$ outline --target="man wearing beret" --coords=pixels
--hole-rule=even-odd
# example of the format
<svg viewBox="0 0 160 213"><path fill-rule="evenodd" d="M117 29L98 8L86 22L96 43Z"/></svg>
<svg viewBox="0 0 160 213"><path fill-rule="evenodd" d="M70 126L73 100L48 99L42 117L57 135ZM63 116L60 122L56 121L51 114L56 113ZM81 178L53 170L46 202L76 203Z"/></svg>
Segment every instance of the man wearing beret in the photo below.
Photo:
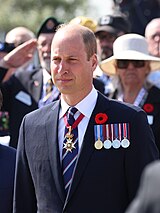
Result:
<svg viewBox="0 0 160 213"><path fill-rule="evenodd" d="M14 67L19 66L22 60L25 60L25 57L29 59L38 46L40 66L35 69L31 71L20 70L13 75L9 78L10 79L0 84L4 99L3 109L9 112L10 135L11 137L9 145L16 148L18 140L18 135L20 124L24 115L59 98L59 93L56 88L53 84L48 84L48 80L50 80L50 70L49 66L50 58L50 48L52 39L55 33L56 27L61 23L53 17L48 17L41 26L37 34L37 39L30 40L27 44L22 44L26 49L26 52L22 54L24 58L22 59L22 55L15 60L9 60L10 56L13 55L15 50L11 53L3 58L0 62L1 72L5 74L10 67ZM1 73L1 75L1 81L3 78ZM16 48L21 48L21 45L20 46ZM46 95L48 91L48 96Z"/></svg>

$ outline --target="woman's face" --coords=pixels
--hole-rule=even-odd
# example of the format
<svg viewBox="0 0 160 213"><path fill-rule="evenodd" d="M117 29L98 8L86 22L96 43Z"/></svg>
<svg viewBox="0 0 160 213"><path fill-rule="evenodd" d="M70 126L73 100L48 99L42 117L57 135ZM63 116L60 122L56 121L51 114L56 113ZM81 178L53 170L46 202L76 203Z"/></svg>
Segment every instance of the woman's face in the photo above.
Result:
<svg viewBox="0 0 160 213"><path fill-rule="evenodd" d="M117 60L116 68L117 72L118 75L121 81L123 87L128 86L132 87L133 88L139 86L143 86L144 83L147 76L150 71L149 61L131 60Z"/></svg>

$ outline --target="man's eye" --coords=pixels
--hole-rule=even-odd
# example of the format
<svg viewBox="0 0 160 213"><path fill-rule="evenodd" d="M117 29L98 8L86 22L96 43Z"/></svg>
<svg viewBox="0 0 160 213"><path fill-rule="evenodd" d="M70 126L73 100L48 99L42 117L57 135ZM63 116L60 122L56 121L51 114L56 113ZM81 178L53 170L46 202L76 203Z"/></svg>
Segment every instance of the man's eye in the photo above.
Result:
<svg viewBox="0 0 160 213"><path fill-rule="evenodd" d="M53 58L52 61L60 61L60 59L58 58Z"/></svg>
<svg viewBox="0 0 160 213"><path fill-rule="evenodd" d="M73 61L77 61L77 59L75 58L71 58L68 60Z"/></svg>

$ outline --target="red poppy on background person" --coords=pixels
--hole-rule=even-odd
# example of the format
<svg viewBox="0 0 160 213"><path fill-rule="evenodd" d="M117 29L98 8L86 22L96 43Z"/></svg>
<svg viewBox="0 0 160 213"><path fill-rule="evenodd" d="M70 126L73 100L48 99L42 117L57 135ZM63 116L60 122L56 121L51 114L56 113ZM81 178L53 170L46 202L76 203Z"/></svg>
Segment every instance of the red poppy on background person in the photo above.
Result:
<svg viewBox="0 0 160 213"><path fill-rule="evenodd" d="M104 113L99 113L95 116L95 120L96 124L103 124L108 120L108 116Z"/></svg>
<svg viewBox="0 0 160 213"><path fill-rule="evenodd" d="M144 105L143 108L145 112L149 113L153 112L154 108L154 106L152 104L148 103Z"/></svg>

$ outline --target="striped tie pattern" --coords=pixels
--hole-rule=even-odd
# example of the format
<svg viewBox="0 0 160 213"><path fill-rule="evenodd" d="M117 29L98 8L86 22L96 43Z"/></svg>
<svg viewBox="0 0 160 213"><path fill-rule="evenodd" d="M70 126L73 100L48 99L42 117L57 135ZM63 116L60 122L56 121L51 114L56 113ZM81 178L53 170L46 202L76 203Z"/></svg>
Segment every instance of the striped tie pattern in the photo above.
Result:
<svg viewBox="0 0 160 213"><path fill-rule="evenodd" d="M63 145L62 158L62 165L63 173L64 185L66 194L67 194L70 187L71 181L72 183L73 172L76 164L78 153L78 127L76 126L71 132L71 133L73 137L71 143L72 145L69 149L65 148L66 146L67 141L70 141L65 137ZM68 122L69 126L72 126L75 121L74 116L74 115L77 111L77 110L74 106L73 108L69 108L67 115L67 124ZM69 131L67 127L65 127L65 136L68 132Z"/></svg>
<svg viewBox="0 0 160 213"><path fill-rule="evenodd" d="M46 88L46 98L44 99L47 99L51 96L53 88L53 83L51 78L47 81Z"/></svg>

